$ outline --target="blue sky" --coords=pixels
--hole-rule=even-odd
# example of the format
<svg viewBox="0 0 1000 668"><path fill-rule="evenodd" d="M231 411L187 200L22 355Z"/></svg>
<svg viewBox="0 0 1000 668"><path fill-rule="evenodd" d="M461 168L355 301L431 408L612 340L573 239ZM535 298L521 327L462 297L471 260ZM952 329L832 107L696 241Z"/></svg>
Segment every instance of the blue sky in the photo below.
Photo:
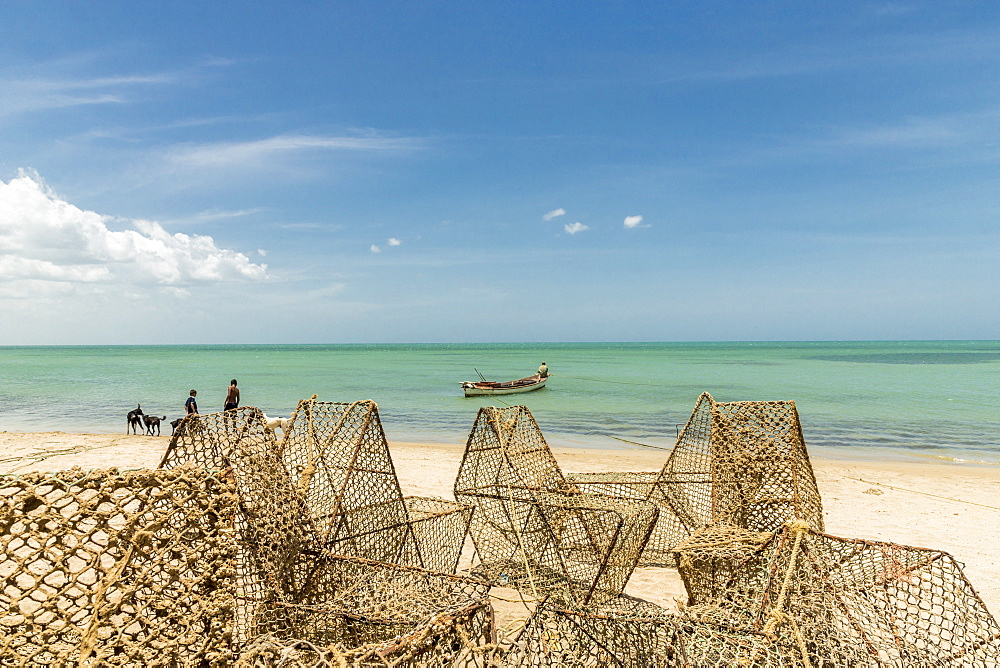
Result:
<svg viewBox="0 0 1000 668"><path fill-rule="evenodd" d="M372 2L270 3L0 1L0 344L951 339L1000 339L1000 4L993 2L594 2Z"/></svg>

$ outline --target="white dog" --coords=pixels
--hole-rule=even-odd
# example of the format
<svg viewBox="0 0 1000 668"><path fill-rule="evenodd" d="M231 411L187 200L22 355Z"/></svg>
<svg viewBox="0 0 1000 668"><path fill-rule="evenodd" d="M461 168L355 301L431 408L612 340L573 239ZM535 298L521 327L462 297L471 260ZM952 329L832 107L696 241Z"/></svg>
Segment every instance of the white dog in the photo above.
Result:
<svg viewBox="0 0 1000 668"><path fill-rule="evenodd" d="M290 422L290 418L280 417L271 417L263 415L266 424L266 428L272 432L274 432L280 428L285 433Z"/></svg>

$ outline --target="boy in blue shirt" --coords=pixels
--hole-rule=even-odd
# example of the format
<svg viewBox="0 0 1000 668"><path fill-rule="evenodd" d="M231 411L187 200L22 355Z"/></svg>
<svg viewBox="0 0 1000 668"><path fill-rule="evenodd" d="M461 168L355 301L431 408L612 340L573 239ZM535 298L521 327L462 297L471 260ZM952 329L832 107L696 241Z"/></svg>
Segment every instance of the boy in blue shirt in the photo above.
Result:
<svg viewBox="0 0 1000 668"><path fill-rule="evenodd" d="M196 390L190 390L190 395L187 399L185 403L185 410L187 416L196 415L198 414L198 409L196 401Z"/></svg>

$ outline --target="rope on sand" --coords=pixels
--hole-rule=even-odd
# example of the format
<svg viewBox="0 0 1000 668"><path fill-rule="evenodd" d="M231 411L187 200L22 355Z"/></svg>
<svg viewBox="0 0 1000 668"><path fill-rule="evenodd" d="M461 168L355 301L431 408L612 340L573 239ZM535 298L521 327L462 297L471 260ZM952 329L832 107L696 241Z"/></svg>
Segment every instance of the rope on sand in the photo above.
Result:
<svg viewBox="0 0 1000 668"><path fill-rule="evenodd" d="M883 483L861 479L849 476L840 476L840 477L882 487L885 487L890 489L918 494L959 503L963 503L1000 511L1000 507L949 497L934 494L890 485Z"/></svg>
<svg viewBox="0 0 1000 668"><path fill-rule="evenodd" d="M648 448L664 450L668 451L673 450L673 447L666 447L647 444L642 443L622 438L615 436L609 434L608 436L613 439L629 444Z"/></svg>
<svg viewBox="0 0 1000 668"><path fill-rule="evenodd" d="M118 446L118 442L109 444L88 446L89 445L77 445L55 450L51 450L0 458L0 465L4 465L17 463L21 463L10 470L6 473L11 473L27 465L40 463L50 458L54 457L78 454L84 453L103 448L114 447Z"/></svg>

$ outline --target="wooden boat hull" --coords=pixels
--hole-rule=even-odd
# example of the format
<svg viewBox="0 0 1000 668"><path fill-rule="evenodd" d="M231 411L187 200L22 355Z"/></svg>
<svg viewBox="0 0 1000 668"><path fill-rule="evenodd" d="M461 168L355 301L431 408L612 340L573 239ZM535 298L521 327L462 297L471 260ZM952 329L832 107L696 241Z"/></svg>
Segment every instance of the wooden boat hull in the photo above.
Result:
<svg viewBox="0 0 1000 668"><path fill-rule="evenodd" d="M465 397L497 395L515 394L533 391L544 387L548 379L535 376L507 382L463 382L462 386Z"/></svg>

